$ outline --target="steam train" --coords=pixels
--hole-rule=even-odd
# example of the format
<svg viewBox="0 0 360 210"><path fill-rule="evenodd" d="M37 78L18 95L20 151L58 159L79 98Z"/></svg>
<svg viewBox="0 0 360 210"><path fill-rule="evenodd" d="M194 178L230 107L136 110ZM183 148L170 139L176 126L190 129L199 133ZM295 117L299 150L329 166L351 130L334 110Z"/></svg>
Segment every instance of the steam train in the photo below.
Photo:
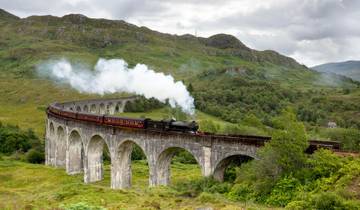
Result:
<svg viewBox="0 0 360 210"><path fill-rule="evenodd" d="M172 119L168 120L164 120L156 121L149 118L142 119L136 118L119 117L113 116L103 115L99 115L88 113L77 112L65 110L59 108L54 105L50 105L47 109L47 113L50 114L72 119L91 122L99 124L129 128L145 129L149 130L158 131L170 131L188 133L196 133L199 127L195 121L190 122L178 121Z"/></svg>

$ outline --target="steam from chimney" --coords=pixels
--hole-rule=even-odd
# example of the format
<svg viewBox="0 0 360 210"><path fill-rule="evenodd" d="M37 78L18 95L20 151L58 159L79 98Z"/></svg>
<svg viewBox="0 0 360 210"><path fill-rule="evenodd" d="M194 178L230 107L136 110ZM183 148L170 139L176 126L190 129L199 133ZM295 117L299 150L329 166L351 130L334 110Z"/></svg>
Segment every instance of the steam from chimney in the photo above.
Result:
<svg viewBox="0 0 360 210"><path fill-rule="evenodd" d="M158 73L150 69L145 64L138 64L133 68L129 68L127 63L122 59L112 59L108 60L104 59L99 59L94 68L94 70L78 65L71 64L68 60L64 59L59 60L49 61L39 65L37 69L41 75L46 75L53 79L70 85L75 89L83 93L93 93L102 95L107 93L124 92L142 95L147 98L153 97L164 103L168 98L171 107L180 106L185 113L192 115L194 114L194 99L187 90L185 85L180 81L175 82L174 78L170 75L166 75L163 73Z"/></svg>

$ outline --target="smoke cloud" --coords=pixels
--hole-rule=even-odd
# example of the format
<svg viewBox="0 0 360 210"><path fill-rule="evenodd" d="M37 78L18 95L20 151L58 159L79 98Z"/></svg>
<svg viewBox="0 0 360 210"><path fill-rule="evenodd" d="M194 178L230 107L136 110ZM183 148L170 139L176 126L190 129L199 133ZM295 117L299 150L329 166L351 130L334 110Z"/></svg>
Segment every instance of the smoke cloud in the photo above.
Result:
<svg viewBox="0 0 360 210"><path fill-rule="evenodd" d="M104 59L99 59L92 71L90 68L70 63L67 59L59 59L61 60L49 61L39 65L37 69L40 74L44 75L44 74L55 80L68 84L75 89L83 93L91 93L103 95L107 93L124 92L142 95L147 98L153 97L163 102L169 100L171 107L179 106L186 113L192 115L194 114L194 99L187 90L185 85L180 81L176 82L172 76L156 72L150 69L144 64L138 64L133 68L129 68L127 63L122 59L112 59L108 60Z"/></svg>

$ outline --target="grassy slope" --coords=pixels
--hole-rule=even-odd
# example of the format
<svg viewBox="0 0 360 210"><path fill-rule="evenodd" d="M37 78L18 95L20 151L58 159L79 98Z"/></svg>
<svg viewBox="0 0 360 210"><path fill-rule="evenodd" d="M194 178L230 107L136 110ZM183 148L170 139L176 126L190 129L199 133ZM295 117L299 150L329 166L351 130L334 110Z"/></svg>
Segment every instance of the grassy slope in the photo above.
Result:
<svg viewBox="0 0 360 210"><path fill-rule="evenodd" d="M240 203L233 203L218 195L215 195L213 200L207 201L197 198L191 198L182 196L171 187L163 187L147 188L148 179L147 166L145 162L139 161L133 163L133 188L126 190L112 190L109 188L110 176L109 166L106 166L105 175L105 179L99 182L87 185L82 182L82 175L68 176L63 169L58 169L41 165L28 164L14 161L4 160L0 163L0 209L24 209L31 206L37 209L49 209L56 208L63 204L75 203L84 201L90 204L102 206L111 209L156 209L158 205L163 209L193 209L199 207L211 206L217 209L241 209L245 205ZM186 180L192 180L200 177L200 170L197 165L181 164L177 163L172 165L172 173L173 183L182 182ZM265 209L267 207L250 204L245 206L260 209Z"/></svg>

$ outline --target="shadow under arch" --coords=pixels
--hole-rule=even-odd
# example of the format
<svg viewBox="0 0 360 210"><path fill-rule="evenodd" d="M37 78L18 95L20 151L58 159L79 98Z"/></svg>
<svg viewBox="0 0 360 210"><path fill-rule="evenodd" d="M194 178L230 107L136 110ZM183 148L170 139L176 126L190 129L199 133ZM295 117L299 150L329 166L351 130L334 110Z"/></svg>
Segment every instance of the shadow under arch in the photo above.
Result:
<svg viewBox="0 0 360 210"><path fill-rule="evenodd" d="M85 112L89 112L89 108L88 105L85 105L83 108L84 113Z"/></svg>
<svg viewBox="0 0 360 210"><path fill-rule="evenodd" d="M105 104L103 103L102 102L99 106L99 113L101 114L105 114L106 112L105 108Z"/></svg>
<svg viewBox="0 0 360 210"><path fill-rule="evenodd" d="M91 104L90 107L90 112L93 113L97 113L97 108L95 104Z"/></svg>
<svg viewBox="0 0 360 210"><path fill-rule="evenodd" d="M99 181L103 179L104 175L104 162L103 164L104 149L108 149L106 150L109 151L109 148L103 137L97 134L96 134L91 137L86 150L87 154L86 168L85 171L86 172L85 177L85 181L86 183Z"/></svg>
<svg viewBox="0 0 360 210"><path fill-rule="evenodd" d="M77 174L83 172L84 160L84 148L82 140L80 133L76 130L72 130L69 136L68 155L68 161L67 170L68 174Z"/></svg>
<svg viewBox="0 0 360 210"><path fill-rule="evenodd" d="M249 156L245 154L232 154L230 155L229 155L217 162L217 163L215 166L213 174L213 178L218 181L223 182L225 177L225 173L227 169L231 166L240 166L240 165L256 158ZM229 176L235 176L235 177L228 177L229 180L224 180L227 181L234 181L234 180L236 177L236 173L232 175Z"/></svg>
<svg viewBox="0 0 360 210"><path fill-rule="evenodd" d="M66 137L65 130L62 126L58 126L57 131L56 141L55 146L56 144L55 156L56 162L56 166L63 167L65 167L66 157Z"/></svg>
<svg viewBox="0 0 360 210"><path fill-rule="evenodd" d="M113 112L117 113L121 111L120 110L121 102L117 102L119 103L116 103L115 107L115 111Z"/></svg>
<svg viewBox="0 0 360 210"><path fill-rule="evenodd" d="M140 150L141 150L142 154L145 156L146 160L149 160L147 155L145 152L144 148L142 148L140 144L139 145L136 141L129 139L127 139L121 143L117 148L115 155L115 159L112 163L112 186L110 186L114 189L120 189L127 188L131 187L132 183L132 155L135 148L135 147ZM148 175L149 173L149 167L148 169ZM148 167L150 166L147 163Z"/></svg>
<svg viewBox="0 0 360 210"><path fill-rule="evenodd" d="M157 185L169 185L171 180L170 181L171 173L171 162L175 155L176 156L179 152L183 151L186 153L190 154L195 160L195 161L202 171L202 166L198 157L194 152L186 148L175 146L171 147L169 147L162 151L158 156L156 162L156 179Z"/></svg>

